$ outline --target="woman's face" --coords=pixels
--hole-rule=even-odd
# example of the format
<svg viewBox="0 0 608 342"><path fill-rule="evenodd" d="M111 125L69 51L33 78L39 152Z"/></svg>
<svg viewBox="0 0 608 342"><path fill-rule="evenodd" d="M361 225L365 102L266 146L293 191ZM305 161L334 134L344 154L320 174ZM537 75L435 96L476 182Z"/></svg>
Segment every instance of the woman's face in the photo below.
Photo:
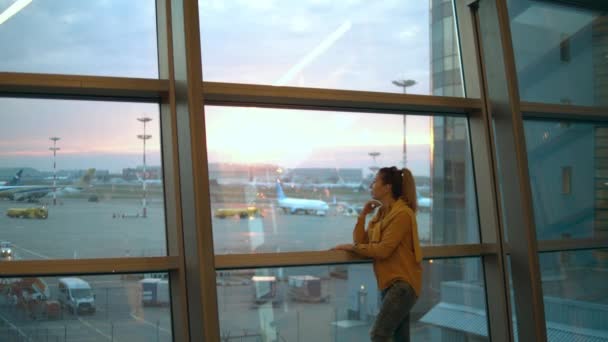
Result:
<svg viewBox="0 0 608 342"><path fill-rule="evenodd" d="M384 184L381 176L380 173L377 173L374 179L374 180L370 186L371 191L371 195L373 199L380 200L386 196L391 194L391 186L388 184Z"/></svg>

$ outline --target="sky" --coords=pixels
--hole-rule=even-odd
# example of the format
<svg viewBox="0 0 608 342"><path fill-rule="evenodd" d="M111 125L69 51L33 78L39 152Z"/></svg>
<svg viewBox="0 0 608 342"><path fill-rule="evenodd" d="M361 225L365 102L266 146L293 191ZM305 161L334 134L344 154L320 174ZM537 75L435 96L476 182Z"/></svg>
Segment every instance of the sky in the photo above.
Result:
<svg viewBox="0 0 608 342"><path fill-rule="evenodd" d="M429 5L427 1L331 1L323 0L291 1L199 0L204 81L212 81L375 91L402 93L403 89L392 85L392 80L413 79L418 83L407 89L407 93L428 95L430 91ZM9 47L0 49L0 71L154 78L158 75L154 1L148 0L60 0L34 0L28 6L0 26L0 46ZM398 115L321 112L314 111L207 107L206 114L209 162L257 162L276 163L286 167L367 167L372 159L366 154L374 149L381 152L380 161L391 165L402 162L403 118ZM58 168L67 169L94 167L120 173L121 168L141 165L141 141L135 136L142 133L142 124L135 119L143 115L153 118L148 128L153 136L147 147L148 164L160 164L160 154L158 106L154 104L65 100L0 98L0 167L31 167L49 171L52 166L48 136L61 136ZM408 162L420 172L428 174L430 159L429 117L407 116ZM0 0L0 13L12 4L14 0Z"/></svg>

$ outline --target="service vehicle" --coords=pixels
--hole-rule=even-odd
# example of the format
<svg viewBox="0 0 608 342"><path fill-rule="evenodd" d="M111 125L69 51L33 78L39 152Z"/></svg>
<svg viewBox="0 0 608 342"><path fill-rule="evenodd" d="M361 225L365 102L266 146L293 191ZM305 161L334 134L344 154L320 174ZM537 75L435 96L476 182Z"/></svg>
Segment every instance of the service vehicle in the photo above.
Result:
<svg viewBox="0 0 608 342"><path fill-rule="evenodd" d="M14 256L14 252L13 247L11 243L7 241L0 241L0 259L6 259L11 260Z"/></svg>
<svg viewBox="0 0 608 342"><path fill-rule="evenodd" d="M39 219L48 219L48 209L45 207L30 207L28 208L9 208L6 213L7 216L13 218L18 218Z"/></svg>
<svg viewBox="0 0 608 342"><path fill-rule="evenodd" d="M237 216L240 218L253 218L261 216L259 208L252 206L248 207L242 208L222 208L216 209L215 213L215 217L222 218L233 217Z"/></svg>
<svg viewBox="0 0 608 342"><path fill-rule="evenodd" d="M81 278L71 277L67 278L60 278L58 286L58 299L60 304L69 311L74 314L87 313L95 313L96 309L95 302L95 296L89 283Z"/></svg>

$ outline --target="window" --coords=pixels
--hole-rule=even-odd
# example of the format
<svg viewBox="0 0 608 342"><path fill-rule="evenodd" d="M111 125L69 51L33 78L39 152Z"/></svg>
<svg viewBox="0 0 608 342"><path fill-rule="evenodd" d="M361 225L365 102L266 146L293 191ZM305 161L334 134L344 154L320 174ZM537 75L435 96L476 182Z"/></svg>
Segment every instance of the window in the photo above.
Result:
<svg viewBox="0 0 608 342"><path fill-rule="evenodd" d="M593 106L606 106L605 97L606 72L605 53L605 17L598 11L587 10L581 7L568 6L552 2L546 2L530 0L508 0L509 14L520 95L522 101Z"/></svg>
<svg viewBox="0 0 608 342"><path fill-rule="evenodd" d="M137 341L172 341L172 326L168 280L159 279L156 275L133 274L125 275L115 275L48 277L11 278L0 278L3 299L0 311L3 323L0 327L0 341L118 341L122 340ZM60 291L61 287L70 291Z"/></svg>
<svg viewBox="0 0 608 342"><path fill-rule="evenodd" d="M559 239L565 234L574 238L592 238L599 237L605 228L603 205L608 182L604 178L608 176L605 170L607 165L605 156L608 149L608 130L605 124L579 121L535 120L525 120L524 123L530 180L537 234L537 238L541 240ZM563 165L576 165L576 173L573 167Z"/></svg>
<svg viewBox="0 0 608 342"><path fill-rule="evenodd" d="M0 13L15 13L6 20L0 20L0 46L6 47L0 50L0 72L13 72L91 75L148 78L158 78L158 61L155 2L147 0L123 1L119 0L95 1L62 0L54 1L43 1L1 0L0 5Z"/></svg>
<svg viewBox="0 0 608 342"><path fill-rule="evenodd" d="M329 266L300 267L226 271L218 271L217 284L218 300L222 337L298 341L368 341L370 328L378 312L380 300L371 265ZM487 324L485 300L485 290L479 258L465 258L428 261L424 263L424 280L422 292L410 315L412 340L464 339L478 341L487 341Z"/></svg>
<svg viewBox="0 0 608 342"><path fill-rule="evenodd" d="M478 223L466 118L449 116L432 124L434 117L415 115L366 114L345 112L207 106L205 110L214 244L216 254L326 250L338 244L350 241L356 218L366 201L370 199L369 186L378 168L388 166L402 167L404 158L415 177L420 209L417 216L421 244L445 244L474 243L479 241ZM405 156L403 141L404 123L406 131Z"/></svg>
<svg viewBox="0 0 608 342"><path fill-rule="evenodd" d="M579 339L583 340L597 338L597 336L605 336L608 331L608 327L605 323L608 319L608 303L605 294L608 290L606 280L608 273L605 260L608 254L606 250L591 250L587 251L564 251L539 254L540 262L545 310L545 316L549 341L558 341L552 331L558 331L573 340Z"/></svg>
<svg viewBox="0 0 608 342"><path fill-rule="evenodd" d="M3 139L0 149L0 180L4 182L0 187L0 225L2 229L2 239L12 243L12 254L3 254L4 260L162 256L166 255L166 241L162 163L160 150L159 105L152 103L140 103L10 98L1 98L0 111L3 123L0 129ZM146 164L144 167L144 142Z"/></svg>
<svg viewBox="0 0 608 342"><path fill-rule="evenodd" d="M455 25L451 3L440 4L434 1L429 12L430 1L398 2L391 1L369 2L328 2L324 1L274 2L249 2L204 0L199 2L204 80L208 81L372 91L430 95L431 59L429 55L431 38L442 44L440 50L433 51L433 64L443 64L443 57L459 53L456 47ZM463 97L461 82L461 91L448 95ZM434 21L431 16L446 19Z"/></svg>

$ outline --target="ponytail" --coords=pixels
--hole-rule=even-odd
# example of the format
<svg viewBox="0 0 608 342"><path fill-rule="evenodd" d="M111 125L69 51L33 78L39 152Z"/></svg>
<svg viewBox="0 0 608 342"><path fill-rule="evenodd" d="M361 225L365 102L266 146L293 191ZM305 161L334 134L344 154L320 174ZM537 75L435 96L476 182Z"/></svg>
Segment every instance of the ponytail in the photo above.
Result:
<svg viewBox="0 0 608 342"><path fill-rule="evenodd" d="M416 213L418 207L417 198L416 188L414 178L411 172L408 168L404 168L400 171L402 171L402 193L401 197L408 206Z"/></svg>
<svg viewBox="0 0 608 342"><path fill-rule="evenodd" d="M379 169L378 174L381 177L383 184L390 184L391 188L392 196L395 200L400 198L416 213L418 206L416 188L414 178L410 170L406 168L400 169L394 166L392 167L387 167Z"/></svg>

